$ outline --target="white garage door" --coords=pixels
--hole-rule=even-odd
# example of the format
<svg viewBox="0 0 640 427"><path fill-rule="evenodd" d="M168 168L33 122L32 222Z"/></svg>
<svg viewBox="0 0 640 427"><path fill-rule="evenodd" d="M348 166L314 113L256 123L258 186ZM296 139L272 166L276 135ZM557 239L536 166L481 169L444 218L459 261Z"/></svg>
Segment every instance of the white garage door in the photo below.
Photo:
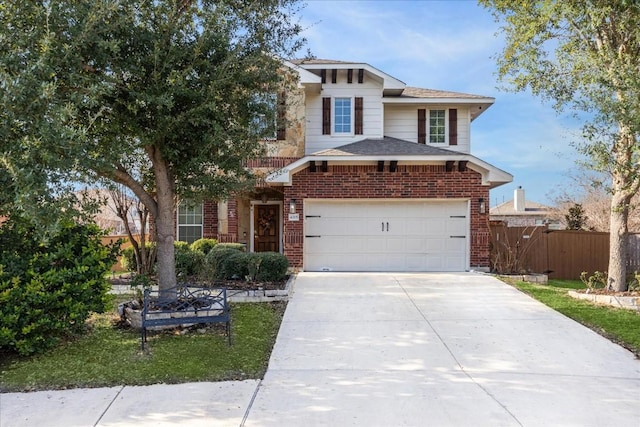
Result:
<svg viewBox="0 0 640 427"><path fill-rule="evenodd" d="M467 201L372 201L356 200L324 201L304 200L304 270L309 271L463 271L468 268L468 241L469 219Z"/></svg>

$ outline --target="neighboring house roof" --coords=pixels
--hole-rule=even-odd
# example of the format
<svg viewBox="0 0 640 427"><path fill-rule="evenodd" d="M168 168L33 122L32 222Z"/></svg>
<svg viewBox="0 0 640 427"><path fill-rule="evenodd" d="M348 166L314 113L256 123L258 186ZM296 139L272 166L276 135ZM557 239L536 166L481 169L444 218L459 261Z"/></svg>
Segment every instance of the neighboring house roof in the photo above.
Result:
<svg viewBox="0 0 640 427"><path fill-rule="evenodd" d="M510 200L490 209L490 216L523 216L521 215L529 216L545 216L553 212L553 208L545 205L527 200L525 200L525 209L518 211L515 208L514 200Z"/></svg>
<svg viewBox="0 0 640 427"><path fill-rule="evenodd" d="M394 160L400 163L411 164L440 163L448 161L466 161L469 168L481 174L483 184L488 185L492 188L512 181L512 176L508 173L499 169L472 155L439 148L423 144L419 144L395 138L386 137L378 139L370 138L342 146L318 152L300 159L266 177L265 182L273 184L279 184L292 185L292 175L307 167L310 161L325 161L333 163L364 163L383 160Z"/></svg>

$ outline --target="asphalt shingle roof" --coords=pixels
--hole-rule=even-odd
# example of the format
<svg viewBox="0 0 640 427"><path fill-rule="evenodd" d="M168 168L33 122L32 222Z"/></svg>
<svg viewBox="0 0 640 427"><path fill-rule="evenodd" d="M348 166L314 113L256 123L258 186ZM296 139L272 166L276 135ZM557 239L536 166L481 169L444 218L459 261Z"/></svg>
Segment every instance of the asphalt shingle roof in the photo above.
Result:
<svg viewBox="0 0 640 427"><path fill-rule="evenodd" d="M406 155L437 156L458 155L461 153L449 150L390 137L385 137L379 139L369 138L356 142L342 146L313 153L316 156L371 156Z"/></svg>
<svg viewBox="0 0 640 427"><path fill-rule="evenodd" d="M400 96L400 97L405 98L451 98L474 99L487 99L487 96L477 95L447 91L430 89L413 87L406 87Z"/></svg>

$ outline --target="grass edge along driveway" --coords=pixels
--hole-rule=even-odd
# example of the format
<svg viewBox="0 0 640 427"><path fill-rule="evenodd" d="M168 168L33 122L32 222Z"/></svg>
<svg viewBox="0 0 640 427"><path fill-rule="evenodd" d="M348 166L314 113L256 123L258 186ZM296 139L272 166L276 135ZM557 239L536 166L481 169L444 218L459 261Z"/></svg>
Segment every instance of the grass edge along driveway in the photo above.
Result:
<svg viewBox="0 0 640 427"><path fill-rule="evenodd" d="M553 309L593 330L608 339L622 346L632 352L636 357L640 359L640 312L632 310L599 305L586 301L575 299L568 295L568 291L574 289L586 289L580 281L562 280L550 280L547 285L533 284L528 282L511 280L500 276L500 279L548 306Z"/></svg>

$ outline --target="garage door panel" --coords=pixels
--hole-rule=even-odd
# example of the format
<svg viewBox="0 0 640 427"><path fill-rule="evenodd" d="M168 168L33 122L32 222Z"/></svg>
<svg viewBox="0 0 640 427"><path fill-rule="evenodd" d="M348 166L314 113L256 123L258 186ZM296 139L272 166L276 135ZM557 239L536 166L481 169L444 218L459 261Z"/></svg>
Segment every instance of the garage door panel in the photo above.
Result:
<svg viewBox="0 0 640 427"><path fill-rule="evenodd" d="M373 201L307 201L305 203L305 236L322 236L317 238L305 237L304 246L305 270L356 271L461 271L467 267L468 202L464 201Z"/></svg>

